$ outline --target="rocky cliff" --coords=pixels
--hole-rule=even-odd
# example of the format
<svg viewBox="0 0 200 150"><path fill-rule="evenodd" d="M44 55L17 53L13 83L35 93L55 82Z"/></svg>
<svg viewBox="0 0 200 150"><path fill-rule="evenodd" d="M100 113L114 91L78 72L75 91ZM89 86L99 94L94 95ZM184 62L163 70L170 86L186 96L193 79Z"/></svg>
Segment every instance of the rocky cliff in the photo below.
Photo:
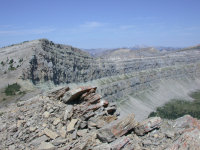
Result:
<svg viewBox="0 0 200 150"><path fill-rule="evenodd" d="M5 87L9 83L18 82L24 85L26 90L29 83L24 81L31 81L37 89L44 88L45 83L53 83L54 85L67 84L71 86L83 84L84 85L96 85L98 88L98 92L106 99L110 101L118 101L121 109L124 114L134 112L138 118L145 119L152 110L168 101L174 97L185 96L189 93L200 88L199 80L200 74L200 51L199 46L175 51L171 51L163 53L151 48L148 48L136 51L126 50L116 50L110 53L102 55L104 57L92 57L87 53L71 46L68 46L54 43L45 39L31 41L0 49L1 71L0 69L1 80L1 87Z"/></svg>
<svg viewBox="0 0 200 150"><path fill-rule="evenodd" d="M140 56L136 58L132 56L133 51L129 50L129 51L122 50L116 51L114 56L109 54L110 57L105 56L102 58L93 58L87 53L78 49L73 47L54 43L45 39L27 42L9 47L1 48L1 63L2 61L1 70L1 76L7 71L12 70L14 71L21 67L23 72L20 76L20 78L25 79L29 79L35 84L41 82L52 81L56 84L65 83L77 83L89 81L105 77L128 74L129 73L137 72L145 70L161 68L177 66L192 64L199 62L199 56L200 54L199 49L195 49L179 51L170 52L165 54L161 53L152 54L151 56L147 56L142 49ZM125 59L117 56L123 55L124 53L128 56L131 56ZM140 51L135 52L138 54Z"/></svg>

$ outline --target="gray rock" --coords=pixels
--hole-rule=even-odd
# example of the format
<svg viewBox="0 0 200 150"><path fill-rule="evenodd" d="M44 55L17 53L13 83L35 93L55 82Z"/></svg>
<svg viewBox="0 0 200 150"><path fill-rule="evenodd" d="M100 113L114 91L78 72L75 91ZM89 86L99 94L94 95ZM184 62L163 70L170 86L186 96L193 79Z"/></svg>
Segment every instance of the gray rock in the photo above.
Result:
<svg viewBox="0 0 200 150"><path fill-rule="evenodd" d="M86 121L82 121L80 124L80 128L82 129L86 127L87 126L87 122Z"/></svg>
<svg viewBox="0 0 200 150"><path fill-rule="evenodd" d="M75 124L77 123L78 119L72 119L70 123L68 124L67 128L67 132L71 132L75 130Z"/></svg>
<svg viewBox="0 0 200 150"><path fill-rule="evenodd" d="M66 108L64 116L64 120L66 120L72 117L73 113L73 106L71 105L67 105Z"/></svg>
<svg viewBox="0 0 200 150"><path fill-rule="evenodd" d="M88 131L88 129L82 129L84 130L79 130L77 131L77 135L81 137L85 135Z"/></svg>
<svg viewBox="0 0 200 150"><path fill-rule="evenodd" d="M62 139L58 138L54 140L53 139L52 144L55 146L59 146L59 145L67 143L67 139Z"/></svg>
<svg viewBox="0 0 200 150"><path fill-rule="evenodd" d="M77 137L77 130L75 130L72 134L72 140L75 140Z"/></svg>
<svg viewBox="0 0 200 150"><path fill-rule="evenodd" d="M153 129L160 128L161 123L162 121L160 117L151 117L153 118L149 118L139 123L135 128L135 130L134 130L137 135L143 135L153 130Z"/></svg>
<svg viewBox="0 0 200 150"><path fill-rule="evenodd" d="M10 145L8 149L9 150L15 150L16 149L15 145Z"/></svg>
<svg viewBox="0 0 200 150"><path fill-rule="evenodd" d="M172 131L167 130L165 133L165 136L168 138L174 138L175 134L175 133L176 132Z"/></svg>
<svg viewBox="0 0 200 150"><path fill-rule="evenodd" d="M115 140L115 138L122 136L128 132L129 131L133 129L137 124L137 123L134 119L134 114L131 114L126 117L122 119L114 121L109 124L98 130L97 137L103 142L111 142Z"/></svg>
<svg viewBox="0 0 200 150"><path fill-rule="evenodd" d="M48 118L50 114L48 111L45 111L43 114L43 116L44 118Z"/></svg>
<svg viewBox="0 0 200 150"><path fill-rule="evenodd" d="M44 129L44 134L45 134L52 139L56 139L58 136L59 135L55 132L54 132L47 128Z"/></svg>
<svg viewBox="0 0 200 150"><path fill-rule="evenodd" d="M143 141L143 146L147 147L153 144L151 140L148 139Z"/></svg>
<svg viewBox="0 0 200 150"><path fill-rule="evenodd" d="M65 103L68 103L69 102L77 99L83 94L86 92L88 92L92 89L97 88L95 87L79 87L79 88L71 90L65 93L63 99L62 97L62 101Z"/></svg>
<svg viewBox="0 0 200 150"><path fill-rule="evenodd" d="M48 140L49 139L46 135L42 135L44 136L38 137L34 139L30 142L30 145L36 146L40 144L42 142L44 142Z"/></svg>
<svg viewBox="0 0 200 150"><path fill-rule="evenodd" d="M54 122L53 120L53 124L54 126L58 125L58 122L59 124L61 120L59 119L61 118L55 118Z"/></svg>
<svg viewBox="0 0 200 150"><path fill-rule="evenodd" d="M125 137L121 137L116 140L110 143L110 148L111 146L112 150L119 150L123 148L124 146L125 148L125 145L131 140L129 138Z"/></svg>
<svg viewBox="0 0 200 150"><path fill-rule="evenodd" d="M43 142L39 145L38 150L54 150L55 148L56 147L49 142Z"/></svg>
<svg viewBox="0 0 200 150"><path fill-rule="evenodd" d="M103 143L93 148L93 150L111 150L112 146L111 148L110 144L106 143Z"/></svg>

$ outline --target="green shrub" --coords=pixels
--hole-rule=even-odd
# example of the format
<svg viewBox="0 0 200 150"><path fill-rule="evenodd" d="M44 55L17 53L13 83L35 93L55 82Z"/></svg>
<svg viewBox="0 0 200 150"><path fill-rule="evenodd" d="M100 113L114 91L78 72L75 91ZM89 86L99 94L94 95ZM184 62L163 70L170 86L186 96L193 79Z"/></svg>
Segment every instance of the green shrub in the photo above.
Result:
<svg viewBox="0 0 200 150"><path fill-rule="evenodd" d="M19 93L21 86L19 84L15 83L11 85L8 85L5 90L5 94L8 96L16 95L18 91Z"/></svg>
<svg viewBox="0 0 200 150"><path fill-rule="evenodd" d="M23 60L23 59L22 57L19 61L20 64Z"/></svg>
<svg viewBox="0 0 200 150"><path fill-rule="evenodd" d="M5 113L2 112L0 112L0 116L1 116Z"/></svg>
<svg viewBox="0 0 200 150"><path fill-rule="evenodd" d="M14 60L12 58L9 63L9 64L13 64Z"/></svg>
<svg viewBox="0 0 200 150"><path fill-rule="evenodd" d="M187 114L188 114L196 118L200 119L200 91L198 92L192 93L191 96L194 100L194 101L177 100L173 100L167 103L163 106L156 109L156 112L151 112L149 115L149 117L158 116L162 118L173 119L175 119L183 116Z"/></svg>
<svg viewBox="0 0 200 150"><path fill-rule="evenodd" d="M13 71L11 70L16 70L15 66L14 68L13 65L14 64L10 64L9 68L7 69L9 70Z"/></svg>
<svg viewBox="0 0 200 150"><path fill-rule="evenodd" d="M2 61L1 60L1 65L4 66L6 64Z"/></svg>

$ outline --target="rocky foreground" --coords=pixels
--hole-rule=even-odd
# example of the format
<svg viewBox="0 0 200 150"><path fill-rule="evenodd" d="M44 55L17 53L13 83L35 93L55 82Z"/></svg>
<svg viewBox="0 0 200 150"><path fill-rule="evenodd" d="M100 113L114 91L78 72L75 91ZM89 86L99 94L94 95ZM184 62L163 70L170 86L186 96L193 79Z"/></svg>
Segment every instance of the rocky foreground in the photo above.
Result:
<svg viewBox="0 0 200 150"><path fill-rule="evenodd" d="M112 150L151 149L167 149L171 150L182 149L199 149L200 145L200 121L188 115L182 117L175 120L163 120L158 117L149 118L141 122L137 122L134 118L134 114L130 114L126 117L121 118L115 104L102 99L100 95L95 93L97 87L80 87L72 90L67 87L64 87L50 92L44 95L37 96L29 100L19 102L16 104L11 104L6 108L2 108L0 111L0 149L7 149L12 150L17 149L21 150L26 149L52 150L56 149L61 150L79 150L83 149L102 150Z"/></svg>

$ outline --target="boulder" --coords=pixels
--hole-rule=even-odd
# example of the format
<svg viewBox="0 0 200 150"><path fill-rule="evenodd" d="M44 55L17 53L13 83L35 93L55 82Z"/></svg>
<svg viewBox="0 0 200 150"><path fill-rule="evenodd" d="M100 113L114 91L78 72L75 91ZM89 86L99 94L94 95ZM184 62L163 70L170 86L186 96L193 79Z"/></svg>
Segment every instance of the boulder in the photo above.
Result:
<svg viewBox="0 0 200 150"><path fill-rule="evenodd" d="M195 118L193 118L193 117L189 115L185 115L185 116L179 118L175 120L175 123L173 125L174 127L182 129L193 128L199 128L200 130L200 121Z"/></svg>
<svg viewBox="0 0 200 150"><path fill-rule="evenodd" d="M92 89L96 89L96 87L86 86L85 87L81 87L71 90L70 90L64 94L63 98L62 99L63 102L66 103L75 103L75 100L78 100L82 94L83 94L90 91Z"/></svg>
<svg viewBox="0 0 200 150"><path fill-rule="evenodd" d="M200 130L197 128L191 128L191 129L186 131L176 140L165 150L188 150L190 149L195 150L199 150L200 146Z"/></svg>
<svg viewBox="0 0 200 150"><path fill-rule="evenodd" d="M101 95L94 93L92 93L84 97L84 101L86 101L90 104L94 104L99 102L102 97Z"/></svg>
<svg viewBox="0 0 200 150"><path fill-rule="evenodd" d="M136 126L134 131L135 131L136 134L141 136L157 128L161 128L160 127L162 121L160 117L152 117L150 118L149 118L141 122Z"/></svg>
<svg viewBox="0 0 200 150"><path fill-rule="evenodd" d="M101 107L104 106L102 107L107 107L109 103L107 103L109 102L105 100L102 100L98 103L93 105L89 105L87 109L87 111L91 111L89 110L95 111Z"/></svg>
<svg viewBox="0 0 200 150"><path fill-rule="evenodd" d="M55 90L48 93L48 97L52 99L52 98L58 100L62 98L67 91L69 91L70 88L68 87L61 87L63 88L59 88Z"/></svg>
<svg viewBox="0 0 200 150"><path fill-rule="evenodd" d="M97 135L98 139L99 139L103 142L110 142L114 141L117 137L123 136L125 134L129 131L133 129L137 124L137 123L134 119L134 114L131 114L126 117L125 118L114 121L100 129L98 131Z"/></svg>

